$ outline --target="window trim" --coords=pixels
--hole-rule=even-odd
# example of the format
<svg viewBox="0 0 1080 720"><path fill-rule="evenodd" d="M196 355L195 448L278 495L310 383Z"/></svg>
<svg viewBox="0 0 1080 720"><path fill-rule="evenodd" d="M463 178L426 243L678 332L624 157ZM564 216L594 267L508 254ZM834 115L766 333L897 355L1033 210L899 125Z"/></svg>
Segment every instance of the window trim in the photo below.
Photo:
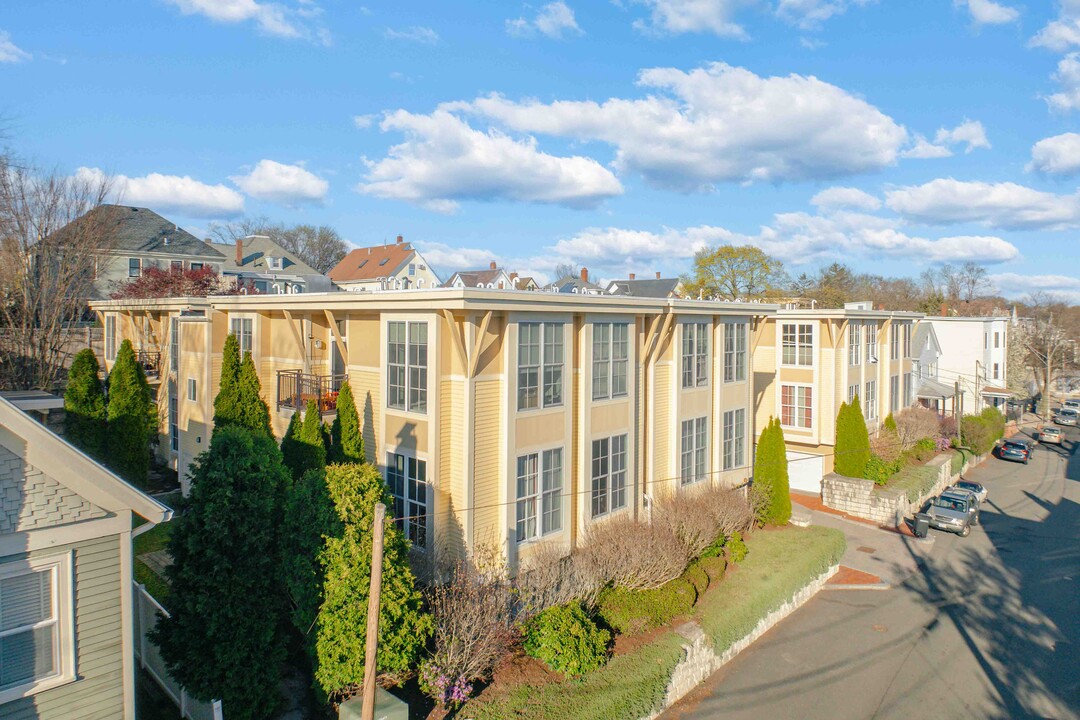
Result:
<svg viewBox="0 0 1080 720"><path fill-rule="evenodd" d="M805 322L794 321L779 323L780 333L779 339L780 347L780 367L803 368L811 368L815 366L817 335L817 324L813 322ZM794 341L793 345L794 363L786 363L784 355L784 342L785 327L794 327ZM809 347L802 342L802 328L810 328ZM801 357L803 349L808 349L810 354L809 363L801 363Z"/></svg>
<svg viewBox="0 0 1080 720"><path fill-rule="evenodd" d="M710 476L709 467L709 415L682 420L680 424L680 456L679 475L680 485L685 487L705 480ZM689 437L689 445L686 444Z"/></svg>
<svg viewBox="0 0 1080 720"><path fill-rule="evenodd" d="M864 406L864 416L866 420L878 420L878 402L877 383L876 378L872 378L865 381L863 402Z"/></svg>
<svg viewBox="0 0 1080 720"><path fill-rule="evenodd" d="M197 379L193 377L189 377L187 380L187 398L188 402L198 402L197 387Z"/></svg>
<svg viewBox="0 0 1080 720"><path fill-rule="evenodd" d="M115 360L117 351L116 335L117 315L113 313L106 313L104 321L103 337L105 361L111 361Z"/></svg>
<svg viewBox="0 0 1080 720"><path fill-rule="evenodd" d="M778 405L780 410L780 419L782 427L798 431L813 431L815 415L813 403L814 401L814 385L805 383L780 383L779 388L780 397ZM798 390L803 389L810 391L810 400L808 404L810 412L810 421L808 425L804 426L798 424L799 417ZM793 419L797 422L793 425L785 424L783 420L783 391L786 386L794 389Z"/></svg>
<svg viewBox="0 0 1080 720"><path fill-rule="evenodd" d="M430 406L431 354L431 332L430 323L426 320L388 319L385 325L386 331L384 344L386 375L384 407L388 410L401 413L409 413L424 416L428 414ZM403 392L402 406L391 405L391 386L389 349L390 341L390 326L398 322L404 326L404 357L401 366L404 372L402 388ZM415 407L411 402L412 391L415 389L412 382L412 370L422 367L418 364L414 365L411 361L411 331L413 325L425 325L425 352L423 394L423 404L421 409L418 402ZM400 364L394 363L395 368Z"/></svg>
<svg viewBox="0 0 1080 720"><path fill-rule="evenodd" d="M394 506L390 508L392 518L398 526L411 548L424 553L431 547L433 539L433 497L434 489L427 471L428 459L415 453L404 452L399 448L386 450L386 463L384 467L383 478L388 493L395 504L399 497L402 501L405 515L399 518ZM410 528L416 523L416 518L409 510L409 504L421 504L409 496L410 481L423 484L425 488L423 519L424 545L413 544L410 534ZM394 494L390 482L391 467L397 469L394 459L400 456L403 460L402 489L404 494L400 496ZM424 463L424 481L417 480L409 475L409 460L416 463L418 469L420 463Z"/></svg>
<svg viewBox="0 0 1080 720"><path fill-rule="evenodd" d="M517 333L515 353L516 373L515 377L516 405L517 412L531 412L564 407L566 399L566 349L567 335L565 323L559 320L530 320L517 322ZM522 366L521 361L521 348L522 334L520 329L524 326L536 326L539 331L537 350L539 362L536 366L529 364ZM522 367L536 369L536 406L523 406L522 385ZM547 362L547 352L549 327L559 327L561 335L559 344L561 356L559 362ZM546 402L547 370L559 368L559 386L558 401Z"/></svg>
<svg viewBox="0 0 1080 720"><path fill-rule="evenodd" d="M710 375L712 335L712 321L688 320L681 322L680 338L681 338L679 371L680 375L680 388L684 390L690 390L708 387L710 383ZM687 354L688 338L693 340L693 353ZM689 360L689 384L687 384L687 361ZM705 341L705 349L701 351L702 337Z"/></svg>
<svg viewBox="0 0 1080 720"><path fill-rule="evenodd" d="M254 361L255 357L255 350L258 346L257 337L257 327L256 316L252 313L229 313L228 334L237 335L237 339L239 346L241 362L244 357L244 351L242 339L242 329L239 335L233 331L233 324L234 320L251 320L251 346L249 351Z"/></svg>
<svg viewBox="0 0 1080 720"><path fill-rule="evenodd" d="M56 637L54 638L57 670L53 675L16 686L0 690L0 705L22 698L28 697L77 680L76 665L74 593L72 551L57 555L33 558L0 564L0 577L11 577L48 570L53 571L53 594L52 601L55 618Z"/></svg>
<svg viewBox="0 0 1080 720"><path fill-rule="evenodd" d="M748 466L746 448L746 408L735 408L724 412L722 416L721 453L721 465L724 472ZM729 415L731 419L731 438L727 437L729 426L728 421ZM742 421L738 422L739 413L742 413ZM730 450L730 465L729 462L729 448Z"/></svg>
<svg viewBox="0 0 1080 720"><path fill-rule="evenodd" d="M515 493L515 516L514 535L516 544L521 545L537 542L551 536L561 534L564 530L563 515L564 507L562 501L565 486L566 456L564 446L560 445L552 447L538 448L523 453L517 456L514 467ZM536 486L534 493L523 495L517 490L521 475L520 470L521 460L535 455L536 461ZM534 535L521 538L519 527L522 520L519 510L521 503L530 499L534 500ZM544 488L545 473L550 469L545 461L549 454L559 453L559 479L558 486L550 490ZM544 501L549 495L558 499L559 505L557 512L557 525L545 530L545 518Z"/></svg>
<svg viewBox="0 0 1080 720"><path fill-rule="evenodd" d="M722 380L723 384L743 382L747 379L747 345L748 347L747 336L748 322L733 322L724 324L724 334ZM733 362L729 362L729 353ZM729 343L733 346L729 350ZM812 333L811 335L811 348L812 346Z"/></svg>
<svg viewBox="0 0 1080 720"><path fill-rule="evenodd" d="M863 332L865 333L864 344L865 353L864 360L867 365L872 364L871 359L877 360L877 337L878 325L877 321L868 321L864 323Z"/></svg>
<svg viewBox="0 0 1080 720"><path fill-rule="evenodd" d="M127 275L128 279L141 277L143 273L143 263L141 258L137 257L128 257L128 266ZM137 270L133 275L133 266Z"/></svg>
<svg viewBox="0 0 1080 720"><path fill-rule="evenodd" d="M861 365L862 345L862 322L850 321L848 328L848 365L852 367Z"/></svg>
<svg viewBox="0 0 1080 720"><path fill-rule="evenodd" d="M901 408L902 376L898 374L890 376L890 413L898 413Z"/></svg>
<svg viewBox="0 0 1080 720"><path fill-rule="evenodd" d="M891 332L890 343L890 360L900 360L900 331L901 325L893 323L890 328Z"/></svg>
<svg viewBox="0 0 1080 720"><path fill-rule="evenodd" d="M593 401L600 401L625 398L629 396L630 374L630 354L631 350L630 331L630 323L623 321L602 321L592 323L592 375L591 380ZM620 359L615 358L615 349L616 345L615 332L615 327L621 327L625 329L625 355ZM604 326L607 330L607 337L604 343L606 351L606 359L602 361L597 361L597 329ZM595 372L598 362L603 362L607 369L603 376L606 381L606 392L598 393L597 380L601 377ZM617 393L614 389L614 381L616 376L615 367L616 363L623 363L623 390Z"/></svg>
<svg viewBox="0 0 1080 720"><path fill-rule="evenodd" d="M590 442L589 470L588 519L593 520L611 516L619 512L627 510L630 506L629 499L630 488L629 437L628 432L614 435L592 438ZM615 439L622 439L623 466L621 470L622 476L622 504L616 508L612 502L613 494L612 487L612 460L615 456L613 447ZM599 513L595 512L594 504L598 494L595 485L597 478L603 478L606 482L603 494L606 504L606 509ZM606 471L601 475L597 475L595 469L597 461L596 448L598 443L607 443L607 450L604 456Z"/></svg>

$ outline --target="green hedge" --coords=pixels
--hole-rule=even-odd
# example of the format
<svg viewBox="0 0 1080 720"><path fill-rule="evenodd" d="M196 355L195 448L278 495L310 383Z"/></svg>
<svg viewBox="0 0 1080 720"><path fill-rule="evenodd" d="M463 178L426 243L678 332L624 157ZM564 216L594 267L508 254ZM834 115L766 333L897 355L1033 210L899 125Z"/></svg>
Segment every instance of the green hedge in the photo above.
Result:
<svg viewBox="0 0 1080 720"><path fill-rule="evenodd" d="M630 590L620 587L606 588L597 600L597 614L607 625L621 634L632 634L664 625L677 616L689 613L698 597L693 582L684 576L669 582L659 588L648 590Z"/></svg>
<svg viewBox="0 0 1080 720"><path fill-rule="evenodd" d="M969 450L965 449L957 449L952 456L951 461L951 471L954 475L962 472L964 464L974 457L973 453Z"/></svg>
<svg viewBox="0 0 1080 720"><path fill-rule="evenodd" d="M734 573L729 573L719 587L702 598L695 613L704 631L712 640L715 652L721 654L737 641L750 633L760 620L791 599L798 591L839 561L847 546L842 531L820 527L807 527L754 533L747 540L750 552Z"/></svg>
<svg viewBox="0 0 1080 720"><path fill-rule="evenodd" d="M909 465L891 477L887 484L889 488L904 492L909 502L914 502L922 495L929 491L939 479L939 471L937 467L922 465Z"/></svg>
<svg viewBox="0 0 1080 720"><path fill-rule="evenodd" d="M572 678L600 668L607 660L607 647L611 637L608 631L599 627L587 616L579 603L575 602L568 605L549 607L526 624L523 647L527 654L543 662L552 669Z"/></svg>

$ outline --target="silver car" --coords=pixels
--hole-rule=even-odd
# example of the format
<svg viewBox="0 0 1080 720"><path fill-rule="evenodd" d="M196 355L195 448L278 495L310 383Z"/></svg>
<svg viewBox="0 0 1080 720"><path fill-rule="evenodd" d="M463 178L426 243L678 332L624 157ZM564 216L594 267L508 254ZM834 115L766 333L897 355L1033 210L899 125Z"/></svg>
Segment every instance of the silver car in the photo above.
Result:
<svg viewBox="0 0 1080 720"><path fill-rule="evenodd" d="M1054 422L1060 425L1069 426L1076 426L1077 424L1078 414L1076 410L1069 408L1060 408L1055 411Z"/></svg>
<svg viewBox="0 0 1080 720"><path fill-rule="evenodd" d="M973 495L965 491L953 491L947 490L939 496L933 499L927 511L930 527L944 531L956 533L963 537L967 537L970 533L971 525L978 525L978 502Z"/></svg>
<svg viewBox="0 0 1080 720"><path fill-rule="evenodd" d="M980 483L964 480L960 480L952 486L953 489L960 490L970 493L977 499L980 505L986 500L988 493L987 488Z"/></svg>

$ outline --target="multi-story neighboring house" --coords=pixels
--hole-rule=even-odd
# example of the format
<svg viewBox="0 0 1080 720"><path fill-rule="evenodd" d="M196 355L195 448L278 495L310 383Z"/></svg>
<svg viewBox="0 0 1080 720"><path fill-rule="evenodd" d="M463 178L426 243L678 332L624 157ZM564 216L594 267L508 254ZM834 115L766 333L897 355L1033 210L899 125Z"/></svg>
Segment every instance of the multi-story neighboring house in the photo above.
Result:
<svg viewBox="0 0 1080 720"><path fill-rule="evenodd" d="M662 278L660 272L656 272L654 278L638 279L634 273L630 273L627 280L612 280L607 287L607 293L614 295L624 295L638 297L675 298L682 297L682 282L680 278Z"/></svg>
<svg viewBox="0 0 1080 720"><path fill-rule="evenodd" d="M154 267L166 270L177 268L186 270L210 267L217 272L221 271L225 257L211 246L160 215L146 208L116 205L101 205L72 223L92 222L100 225L94 231L103 235L105 246L96 257L94 270L95 278L91 299L108 298L123 283L140 276L146 268ZM63 233L68 230L64 228L58 232Z"/></svg>
<svg viewBox="0 0 1080 720"><path fill-rule="evenodd" d="M942 352L933 324L922 319L916 325L912 341L912 372L915 382L915 399L920 406L933 410L940 415L955 415L959 410L954 384L941 381L939 377L939 364Z"/></svg>
<svg viewBox="0 0 1080 720"><path fill-rule="evenodd" d="M465 270L456 272L441 286L448 288L477 288L500 289L534 289L519 286L521 280L516 272L508 272L504 269L499 267L496 262L492 261L487 269L479 270ZM526 281L532 278L525 278Z"/></svg>
<svg viewBox="0 0 1080 720"><path fill-rule="evenodd" d="M241 296L95 303L114 347L124 337L138 337L138 318L149 318L155 332L168 339L162 386L158 399L165 418L160 446L181 471L208 444L225 338L235 332L244 351L252 353L279 438L293 414L314 398L327 416L336 411L337 390L347 376L362 416L366 453L386 477L402 527L415 546L430 552L439 543L457 546L493 543L516 563L545 540L569 550L591 524L614 515L642 516L652 498L712 483L738 487L750 477L754 430L751 342L774 306L564 293L531 293L482 289L440 289L427 291Z"/></svg>
<svg viewBox="0 0 1080 720"><path fill-rule="evenodd" d="M819 492L821 479L833 469L837 412L841 404L858 398L869 430L872 434L888 414L915 403L912 336L919 313L878 311L868 303L848 303L843 310L781 310L765 319L753 336L756 430L759 434L772 416L780 418L789 452L789 476L792 489Z"/></svg>
<svg viewBox="0 0 1080 720"><path fill-rule="evenodd" d="M132 554L133 515L147 519L141 530L169 520L172 511L130 486L27 415L9 400L0 397L0 717L10 720L59 720L82 717L135 719L135 651Z"/></svg>
<svg viewBox="0 0 1080 720"><path fill-rule="evenodd" d="M223 254L221 273L224 278L234 280L240 291L252 291L265 294L285 294L311 292L325 292L333 289L331 279L318 272L294 254L287 250L267 236L252 235L237 239L235 245L211 243L211 247Z"/></svg>
<svg viewBox="0 0 1080 720"><path fill-rule="evenodd" d="M399 234L395 243L354 249L347 254L328 274L333 283L342 289L350 291L397 290L408 289L426 289L438 287L441 281L419 252Z"/></svg>
<svg viewBox="0 0 1080 720"><path fill-rule="evenodd" d="M941 356L938 362L938 377L944 383L960 385L962 412L966 414L977 413L987 406L997 407L1003 410L1010 394L1006 387L1010 317L1006 316L994 317L968 317L934 316L925 318L925 322L933 324L941 349Z"/></svg>
<svg viewBox="0 0 1080 720"><path fill-rule="evenodd" d="M589 280L589 273L587 268L581 268L579 276L569 275L557 279L543 288L544 291L549 292L568 293L572 294L595 295L605 294L605 289Z"/></svg>

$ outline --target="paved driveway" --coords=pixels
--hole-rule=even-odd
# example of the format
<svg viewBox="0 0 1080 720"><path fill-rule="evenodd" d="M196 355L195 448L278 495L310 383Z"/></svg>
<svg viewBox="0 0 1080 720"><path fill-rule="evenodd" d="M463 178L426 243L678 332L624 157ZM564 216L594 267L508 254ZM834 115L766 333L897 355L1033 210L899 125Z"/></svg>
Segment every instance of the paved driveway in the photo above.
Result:
<svg viewBox="0 0 1080 720"><path fill-rule="evenodd" d="M714 718L863 720L867 718L1080 718L1080 432L1070 428L1064 448L1039 447L1029 466L990 459L968 476L990 487L980 524L967 539L932 531L932 546L891 545L895 560L882 560L883 577L890 575L899 583L887 591L824 591L664 715L664 720ZM876 544L887 546L888 539L880 536Z"/></svg>

